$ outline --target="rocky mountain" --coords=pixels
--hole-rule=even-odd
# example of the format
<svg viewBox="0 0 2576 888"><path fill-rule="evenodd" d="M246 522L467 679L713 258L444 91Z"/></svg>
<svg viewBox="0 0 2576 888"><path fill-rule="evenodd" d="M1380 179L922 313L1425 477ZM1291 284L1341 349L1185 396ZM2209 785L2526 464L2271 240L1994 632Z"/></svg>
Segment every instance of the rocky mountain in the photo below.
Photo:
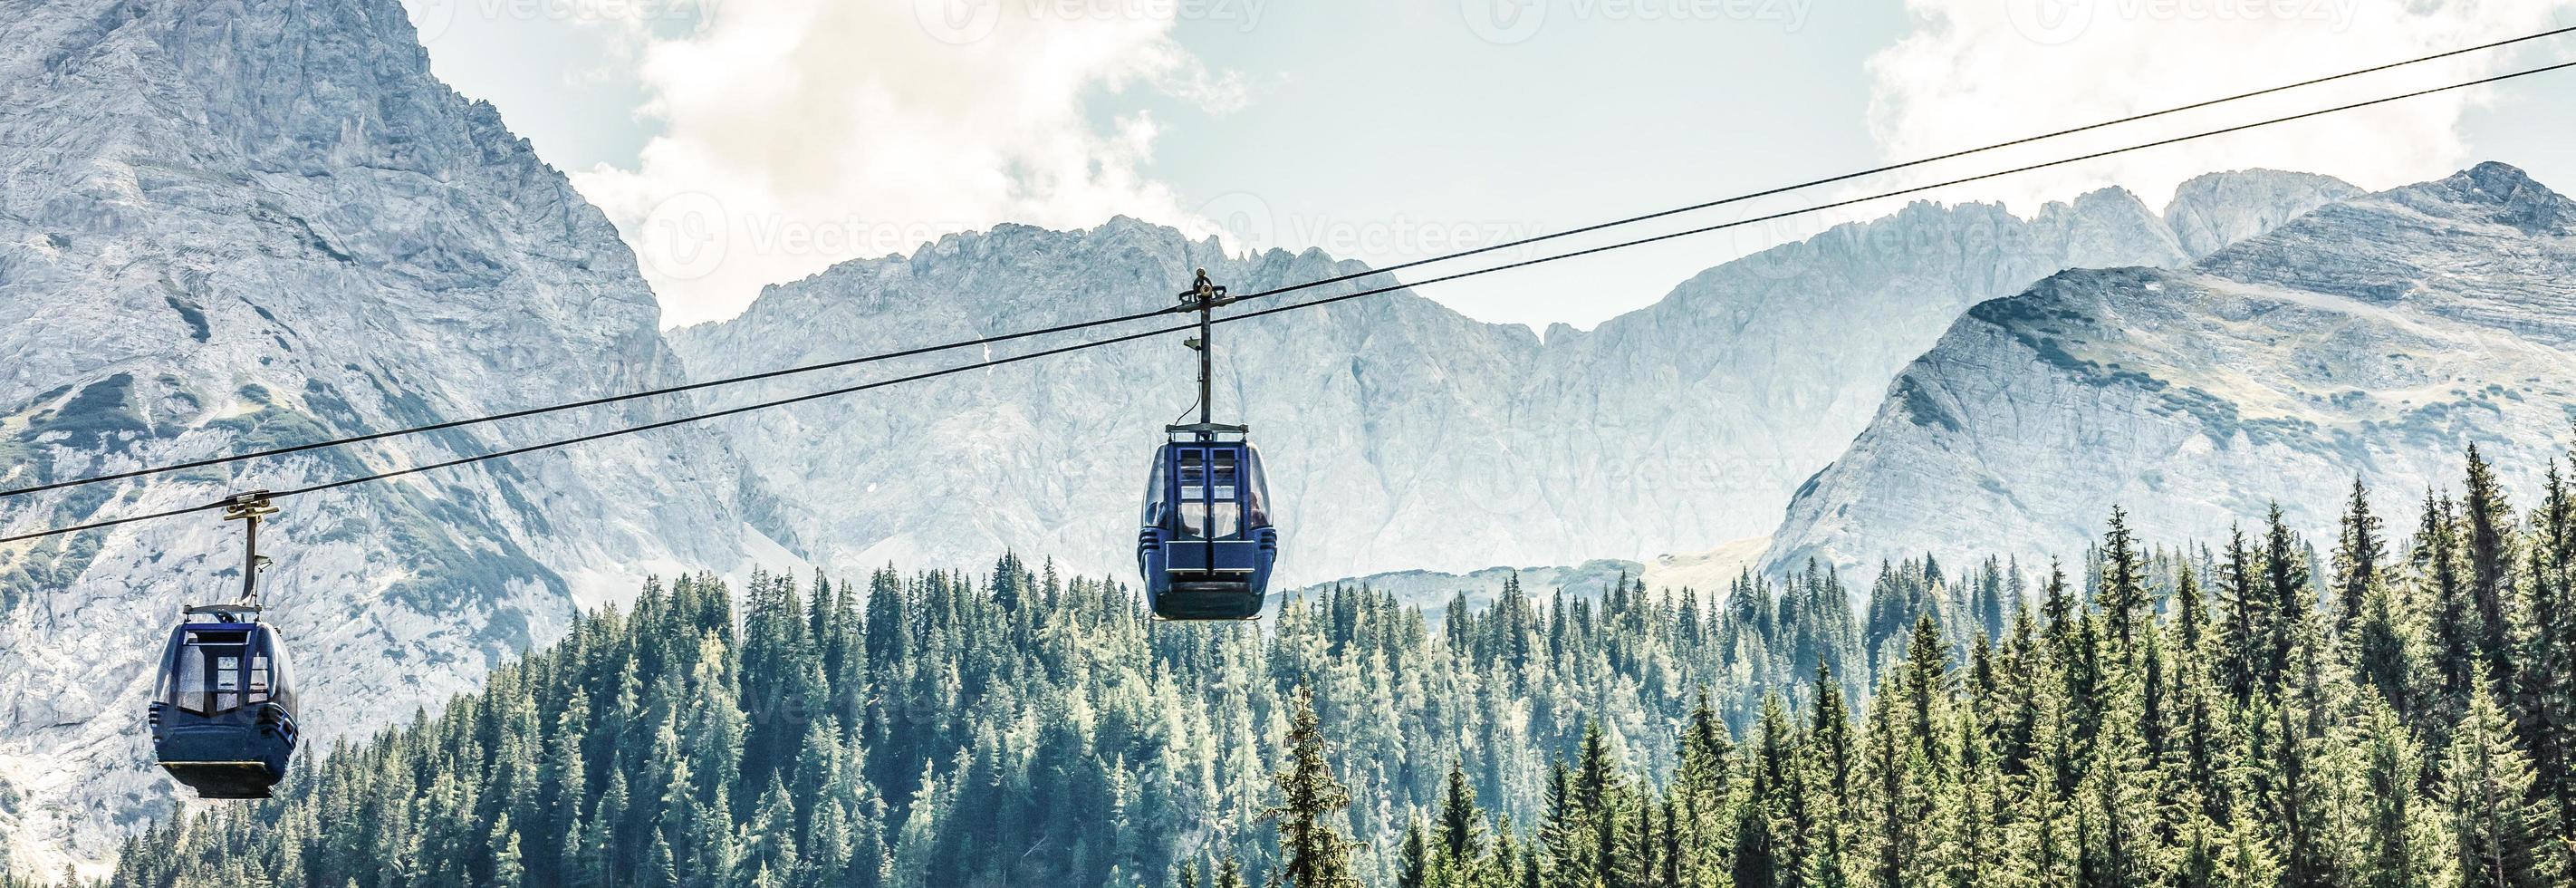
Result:
<svg viewBox="0 0 2576 888"><path fill-rule="evenodd" d="M1586 331L1481 324L1407 291L1219 327L1219 414L1245 417L1263 446L1290 549L1282 574L1295 583L1397 568L1460 571L1500 564L1567 564L1701 550L1768 531L1793 490L1864 427L1889 378L1967 307L2071 266L2172 265L2355 190L2327 177L2258 171L2196 179L2163 216L2122 190L2097 191L2022 219L1993 204L1914 204L1883 220L1846 225L1703 272L1654 305ZM1083 571L1125 571L1141 469L1165 422L1192 404L1190 356L1172 336L727 421L744 458L791 502L789 521L820 563L851 570L893 561L972 564L1002 545L1047 552ZM1123 219L1086 232L1010 227L946 238L911 255L844 263L806 280L772 287L739 319L673 330L670 339L696 378L715 378L1170 305L1193 266L1246 293L1358 269L1317 252L1234 256L1172 230ZM829 387L811 378L727 390L712 398L725 406ZM976 356L932 356L846 372L853 381L958 363ZM1386 282L1376 278L1284 298L1303 299ZM1012 342L993 355L1040 347Z"/></svg>
<svg viewBox="0 0 2576 888"><path fill-rule="evenodd" d="M2460 449L2473 442L2514 483L2534 483L2549 455L2564 451L2576 402L2576 205L2509 166L2489 162L2448 178L2334 203L2178 269L2121 268L2065 271L2017 295L1978 304L1896 378L1876 416L1847 452L1798 491L1766 559L1775 570L1816 558L1850 569L1901 555L2002 549L2033 558L2078 556L2106 520L2101 503L2125 503L2131 525L2147 538L2221 540L2232 522L2259 520L2276 496L2296 528L2327 535L2356 473L2372 487L2384 513L2402 515L2432 487L2457 489ZM2225 233L2230 225L2197 220L2177 229Z"/></svg>
<svg viewBox="0 0 2576 888"><path fill-rule="evenodd" d="M1239 256L1132 219L1069 233L1006 225L773 288L741 319L659 335L657 306L612 228L486 106L437 83L396 0L240 0L212 5L46 0L0 18L0 366L0 486L13 487L1168 305L1192 266L1246 292L1361 269L1318 253ZM1289 583L1398 568L1459 569L1694 552L1765 531L1793 488L1863 426L1887 380L1965 307L2075 265L2176 264L2349 192L2329 179L2249 172L2198 181L2161 216L2124 192L2098 192L2022 220L1992 205L1919 205L1710 270L1652 307L1587 332L1488 325L1405 292L1221 327L1220 411L1254 424L1290 534ZM987 563L1001 546L1123 575L1141 466L1163 420L1189 404L1189 354L1167 337L791 409L293 498L268 532L272 617L296 643L313 742L375 729L472 686L498 656L559 634L576 603L625 594L643 573L813 562L837 569ZM29 689L0 711L0 841L19 870L99 857L128 828L172 804L136 724L159 643L181 604L224 597L239 577L234 531L206 515L0 547L0 666ZM704 407L678 397L0 502L0 534L201 503L242 488L279 489L647 421ZM879 378L981 356L941 354L843 372L841 379ZM723 405L827 384L811 377L722 393Z"/></svg>
<svg viewBox="0 0 2576 888"><path fill-rule="evenodd" d="M466 100L435 80L396 0L246 0L219 4L54 0L14 3L0 19L0 356L0 488L676 383L681 367L658 335L658 307L612 227L486 105ZM579 595L629 594L640 571L738 565L759 502L709 430L678 430L284 500L267 533L271 613L299 654L309 743L366 732L474 686L490 662L561 632ZM183 603L227 600L239 579L238 532L206 514L0 547L0 669L20 690L0 712L0 828L19 868L58 872L63 859L101 857L138 818L169 811L173 785L150 767L140 720L160 646ZM211 501L233 490L297 485L636 422L689 407L679 398L275 460L237 473L220 469L0 501L0 535Z"/></svg>

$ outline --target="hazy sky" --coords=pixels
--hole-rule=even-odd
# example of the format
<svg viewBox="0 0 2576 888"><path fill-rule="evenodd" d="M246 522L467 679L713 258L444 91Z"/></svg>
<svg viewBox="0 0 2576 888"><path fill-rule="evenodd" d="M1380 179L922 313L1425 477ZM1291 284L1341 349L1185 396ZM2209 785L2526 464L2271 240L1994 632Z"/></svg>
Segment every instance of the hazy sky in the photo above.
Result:
<svg viewBox="0 0 2576 888"><path fill-rule="evenodd" d="M1012 221L1085 228L1121 213L1226 237L1235 248L1317 248L1380 265L2576 23L2576 0L1041 0L405 0L443 79L487 101L612 217L639 254L673 325L732 317L768 284L807 276L841 259L909 252L940 234ZM2576 71L1972 185L1936 198L2002 200L2020 213L2100 186L2123 185L2160 208L2179 181L2201 171L2261 166L2328 172L2374 188L2434 177L2483 158L2513 162L2564 191L2576 187ZM1902 205L1894 200L1421 290L1485 321L1586 326L1656 300L1690 274L1723 260ZM2575 58L2574 34L2482 56L1917 170L1843 188L1650 224L1644 234L1913 185ZM1463 261L1456 269L1540 254L1525 248Z"/></svg>

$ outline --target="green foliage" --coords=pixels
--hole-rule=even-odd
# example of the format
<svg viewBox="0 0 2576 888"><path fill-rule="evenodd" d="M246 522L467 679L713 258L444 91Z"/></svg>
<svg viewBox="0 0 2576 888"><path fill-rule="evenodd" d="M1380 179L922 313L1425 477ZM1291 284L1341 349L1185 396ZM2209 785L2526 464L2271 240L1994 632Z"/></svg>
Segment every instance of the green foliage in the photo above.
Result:
<svg viewBox="0 0 2576 888"><path fill-rule="evenodd" d="M1860 609L1840 581L1815 565L1777 582L1741 575L1718 600L1624 581L1597 599L1510 593L1482 607L1454 602L1437 622L1375 590L1342 587L1283 605L1268 629L1154 624L1122 588L1000 558L987 576L880 571L860 584L756 574L739 594L708 576L647 585L632 608L587 615L559 645L498 669L485 689L370 740L302 759L280 798L155 825L120 852L114 887L273 883L307 888L524 885L755 888L1025 885L1334 888L1737 888L2163 886L2271 888L2528 888L2574 884L2576 712L2576 501L2555 466L2527 518L2502 512L2499 483L2476 467L2468 504L2428 493L2415 538L2383 542L2357 488L2325 579L2278 511L2218 552L2147 548L2118 512L2075 578L2051 569L2032 602L2018 567L1988 559L1953 575L1929 557L1884 565Z"/></svg>

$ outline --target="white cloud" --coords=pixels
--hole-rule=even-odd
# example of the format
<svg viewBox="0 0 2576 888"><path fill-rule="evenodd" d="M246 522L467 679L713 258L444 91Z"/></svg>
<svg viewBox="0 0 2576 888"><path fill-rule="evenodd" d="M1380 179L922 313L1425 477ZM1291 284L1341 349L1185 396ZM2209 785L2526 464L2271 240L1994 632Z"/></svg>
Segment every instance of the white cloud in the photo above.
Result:
<svg viewBox="0 0 2576 888"><path fill-rule="evenodd" d="M1012 221L1060 227L1090 227L1117 213L1176 223L1191 220L1170 190L1147 175L1158 124L1142 110L1101 121L1091 103L1103 96L1148 89L1220 113L1244 104L1236 78L1211 72L1170 38L1176 5L1148 0L1071 3L1055 0L710 0L706 26L679 37L629 30L641 47L639 74L650 100L637 112L660 126L631 169L602 165L573 176L583 193L606 211L635 249L672 325L732 317L749 304L762 285L801 278L844 259L906 251L939 235Z"/></svg>
<svg viewBox="0 0 2576 888"><path fill-rule="evenodd" d="M2556 0L1907 0L1914 30L1871 58L1873 133L1890 159L1909 159L2287 83L2543 30L2576 3ZM2459 126L2466 111L2489 94L2489 87L2444 93L1964 186L1944 198L2004 199L2016 209L2115 183L2158 205L2185 179L2212 170L2269 167L2333 174L2373 189L2442 176L2472 162ZM1907 183L1939 181L2463 81L2519 68L2511 52L2492 50L1951 162L1905 174Z"/></svg>

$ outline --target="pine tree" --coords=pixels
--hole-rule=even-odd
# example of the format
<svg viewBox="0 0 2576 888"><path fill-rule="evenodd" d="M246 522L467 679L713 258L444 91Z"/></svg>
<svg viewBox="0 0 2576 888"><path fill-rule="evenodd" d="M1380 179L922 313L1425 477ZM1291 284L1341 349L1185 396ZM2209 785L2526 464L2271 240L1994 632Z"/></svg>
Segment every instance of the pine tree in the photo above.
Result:
<svg viewBox="0 0 2576 888"><path fill-rule="evenodd" d="M2568 884L2576 884L2576 736L2576 664L2576 498L2554 459L2546 469L2541 505L2530 516L2530 541L2522 610L2526 618L2518 622L2516 645L2520 667L2515 672L2518 687L2512 711L2523 744L2534 760L2534 796L2544 802L2566 844L2559 876Z"/></svg>
<svg viewBox="0 0 2576 888"><path fill-rule="evenodd" d="M2276 851L2250 811L2239 811L2231 819L2233 827L2227 841L2227 854L2219 869L2219 885L2229 888L2271 888L2284 884L2282 867Z"/></svg>
<svg viewBox="0 0 2576 888"><path fill-rule="evenodd" d="M1463 871L1482 853L1484 817L1477 805L1475 791L1468 781L1460 761L1453 759L1445 780L1438 818L1437 843L1442 857L1451 871Z"/></svg>
<svg viewBox="0 0 2576 888"><path fill-rule="evenodd" d="M1578 851L1591 857L1584 869L1608 888L1628 888L1632 880L1620 857L1621 805L1626 788L1619 765L1610 748L1608 738L1598 721L1587 722L1573 776L1574 819L1586 834Z"/></svg>
<svg viewBox="0 0 2576 888"><path fill-rule="evenodd" d="M2330 842L2330 813L2325 802L2328 788L2320 742L2306 734L2307 714L2301 701L2260 699L2246 713L2251 778L2248 794L2276 850L2285 888L2321 888L2333 885L2341 869Z"/></svg>
<svg viewBox="0 0 2576 888"><path fill-rule="evenodd" d="M1777 833L1783 780L1793 764L1789 761L1790 736L1787 716L1777 693L1765 695L1754 760L1747 769L1742 797L1736 804L1735 844L1731 854L1730 878L1735 888L1778 888L1782 883L1781 842Z"/></svg>
<svg viewBox="0 0 2576 888"><path fill-rule="evenodd" d="M2219 672L2221 684L2240 705L2268 682L2268 643L2276 611L2261 587L2255 560L2241 529L2231 530L2219 591L2221 602L2219 628L2220 643Z"/></svg>
<svg viewBox="0 0 2576 888"><path fill-rule="evenodd" d="M2532 777L2529 760L2514 742L2509 721L2489 693L2478 693L2453 734L2444 772L2444 785L2453 820L2452 845L2464 888L2538 888L2556 863L2546 811L2529 799Z"/></svg>
<svg viewBox="0 0 2576 888"><path fill-rule="evenodd" d="M1880 888L1904 888L1916 873L1929 806L1926 790L1931 766L1911 737L1912 729L1904 713L1905 694L1893 676L1869 708L1860 753L1861 788L1860 830L1868 861L1868 884Z"/></svg>
<svg viewBox="0 0 2576 888"><path fill-rule="evenodd" d="M2359 864L2364 888L2427 888L2446 883L2447 870L2438 864L2448 858L2439 852L2440 826L2431 809L2417 800L2417 781L2424 765L2413 737L2393 708L2381 701L2370 706L2363 729L2363 804L2366 811Z"/></svg>
<svg viewBox="0 0 2576 888"><path fill-rule="evenodd" d="M1433 854L1419 817L1409 817L1400 850L1399 873L1396 883L1399 888L1424 888L1429 883Z"/></svg>
<svg viewBox="0 0 2576 888"><path fill-rule="evenodd" d="M527 884L519 833L513 828L507 812L503 812L493 821L490 842L494 850L493 857L491 884L505 888ZM280 883L291 884L288 880L280 879Z"/></svg>
<svg viewBox="0 0 2576 888"><path fill-rule="evenodd" d="M2486 681L2509 688L2513 663L2508 605L2511 599L2510 578L2516 557L2512 545L2513 517L2498 480L2473 443L2466 452L2467 472L2465 498L2462 511L2465 522L2464 542L2470 574L2470 594L2477 611L2480 629L2479 650L2488 667Z"/></svg>
<svg viewBox="0 0 2576 888"><path fill-rule="evenodd" d="M1590 888L1598 874L1593 865L1596 860L1589 843L1591 835L1582 803L1578 799L1571 770L1559 762L1552 764L1547 795L1547 808L1539 839L1549 865L1547 884L1559 888Z"/></svg>
<svg viewBox="0 0 2576 888"><path fill-rule="evenodd" d="M2171 884L2176 888L2216 888L2224 884L2221 870L2225 842L2215 822L2205 817L2193 816L2181 837L2172 871Z"/></svg>
<svg viewBox="0 0 2576 888"><path fill-rule="evenodd" d="M2437 499L2428 491L2413 551L2415 570L2429 596L2430 654L2433 680L2432 696L2425 714L2445 730L2464 716L2486 673L2479 646L2485 634L2479 610L2463 577L2462 554L2454 505L2447 497Z"/></svg>
<svg viewBox="0 0 2576 888"><path fill-rule="evenodd" d="M2288 529L2283 510L2276 501L2269 508L2263 556L2263 595L2273 614L2267 633L2269 652L2265 673L2268 686L2277 689L2288 678L2294 649L2309 626L2314 609L2314 594L2310 584L2311 576L2296 536Z"/></svg>
<svg viewBox="0 0 2576 888"><path fill-rule="evenodd" d="M2373 580L2364 594L2362 610L2352 631L2356 676L2399 713L2412 713L2417 704L2414 651L2420 646L2419 631L2407 605L2388 584Z"/></svg>
<svg viewBox="0 0 2576 888"><path fill-rule="evenodd" d="M1350 874L1349 853L1353 846L1330 821L1351 804L1348 792L1331 771L1311 693L1301 686L1292 698L1292 714L1286 743L1288 763L1273 779L1282 801L1264 812L1263 819L1276 827L1283 862L1269 883L1276 888L1356 888L1360 882Z"/></svg>
<svg viewBox="0 0 2576 888"><path fill-rule="evenodd" d="M2335 567L2339 606L2335 622L2338 636L2348 637L2365 610L2367 598L2380 583L2379 571L2386 554L2382 538L2383 521L2371 512L2367 489L2361 477L2356 474L2341 522L2335 555Z"/></svg>
<svg viewBox="0 0 2576 888"><path fill-rule="evenodd" d="M2153 601L2147 589L2143 563L2125 519L2124 511L2114 506L2102 545L2103 563L2097 602L2108 626L2108 633L2122 662L2133 663L2138 651L2140 629L2153 620Z"/></svg>

